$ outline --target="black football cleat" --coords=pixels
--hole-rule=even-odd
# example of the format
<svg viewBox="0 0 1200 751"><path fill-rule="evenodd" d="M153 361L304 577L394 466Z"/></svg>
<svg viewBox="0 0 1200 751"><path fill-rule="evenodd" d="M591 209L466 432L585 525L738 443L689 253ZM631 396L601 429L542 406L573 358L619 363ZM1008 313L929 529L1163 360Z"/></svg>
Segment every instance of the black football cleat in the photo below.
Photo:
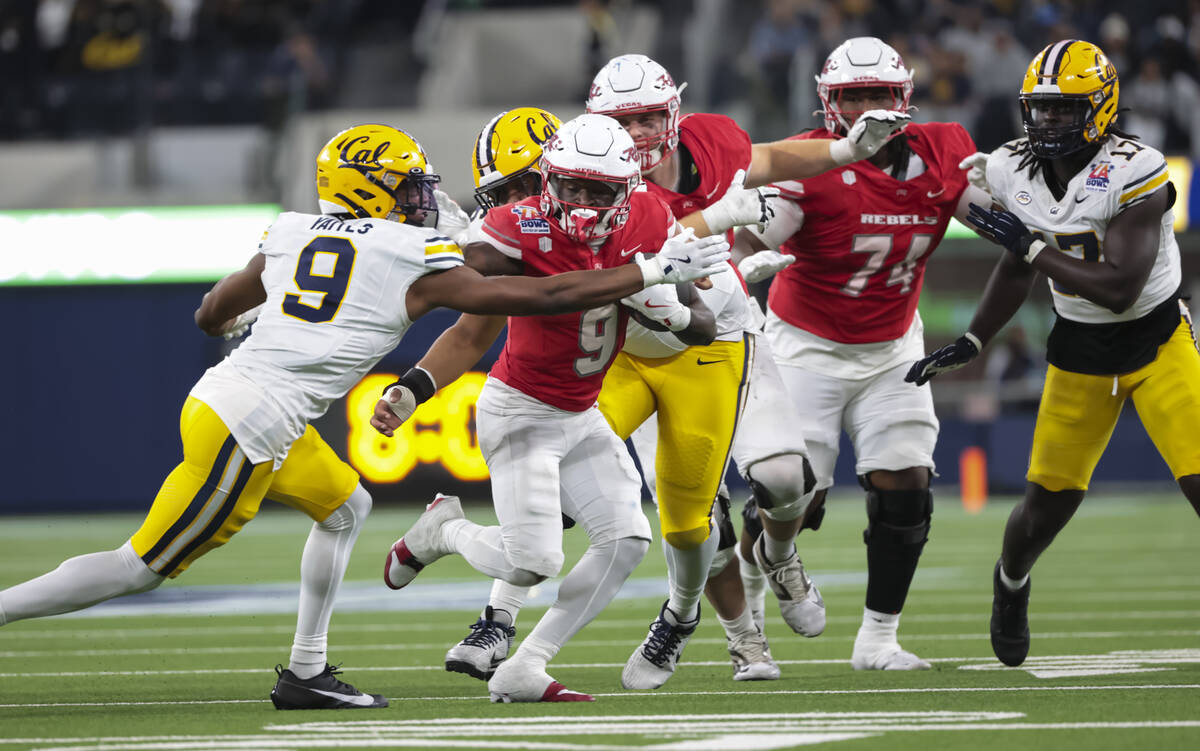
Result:
<svg viewBox="0 0 1200 751"><path fill-rule="evenodd" d="M1016 591L1010 591L1000 580L1001 563L997 560L993 577L994 598L990 627L991 644L996 657L1007 666L1018 666L1024 662L1030 647L1031 636L1028 621L1028 605L1031 588L1031 579L1026 581L1023 587Z"/></svg>
<svg viewBox="0 0 1200 751"><path fill-rule="evenodd" d="M340 672L337 667L327 664L323 672L313 678L300 679L291 671L278 664L275 669L279 679L269 695L277 710L382 708L388 706L388 700L381 695L364 694L351 685L335 678Z"/></svg>

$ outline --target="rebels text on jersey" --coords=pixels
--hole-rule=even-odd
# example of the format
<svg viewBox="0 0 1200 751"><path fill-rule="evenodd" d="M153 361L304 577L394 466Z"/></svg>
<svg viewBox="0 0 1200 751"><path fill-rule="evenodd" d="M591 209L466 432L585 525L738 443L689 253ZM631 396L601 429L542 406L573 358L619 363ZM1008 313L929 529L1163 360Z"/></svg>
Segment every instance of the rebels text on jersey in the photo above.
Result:
<svg viewBox="0 0 1200 751"><path fill-rule="evenodd" d="M606 372L623 343L628 314L625 306L615 303L582 312L509 318L506 343L490 375L524 393L559 409L580 413L594 405ZM568 238L555 221L548 219L541 211L538 196L489 210L482 226L483 239L505 255L523 263L524 275L540 277L576 270L611 268L631 262L635 253L656 254L674 230L675 222L666 205L648 193L636 191L631 198L631 212L624 226L606 239L597 249Z"/></svg>
<svg viewBox="0 0 1200 751"><path fill-rule="evenodd" d="M680 218L711 205L724 195L738 169L748 170L751 160L751 142L747 133L731 119L722 115L703 113L696 113L683 116L679 125L680 146L690 155L691 160L680 159L680 168L687 171L680 175L680 185L691 189L685 193L676 192L646 181L647 190L667 204L675 217Z"/></svg>
<svg viewBox="0 0 1200 751"><path fill-rule="evenodd" d="M925 165L922 174L902 181L865 160L808 179L780 183L780 200L794 203L798 209L777 212L778 218L790 217L791 227L780 226L781 232L793 231L779 250L797 257L797 261L777 275L770 289L768 305L781 320L826 339L851 345L890 341L903 336L913 322L928 256L942 238L967 183L959 162L977 149L962 125L951 123L912 124L904 131L910 151ZM820 128L792 138L834 138L830 132Z"/></svg>

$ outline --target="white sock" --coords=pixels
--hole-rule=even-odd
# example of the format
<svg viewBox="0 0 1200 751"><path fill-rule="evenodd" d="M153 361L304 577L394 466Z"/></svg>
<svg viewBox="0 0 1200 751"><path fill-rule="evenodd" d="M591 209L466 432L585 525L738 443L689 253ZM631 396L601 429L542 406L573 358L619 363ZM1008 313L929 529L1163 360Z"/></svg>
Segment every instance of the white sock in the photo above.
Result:
<svg viewBox="0 0 1200 751"><path fill-rule="evenodd" d="M542 660L543 665L557 653L559 649L581 629L595 618L613 598L627 578L641 561L650 543L640 538L627 537L613 541L591 545L577 563L563 579L559 587L557 600L536 625L518 649L518 655Z"/></svg>
<svg viewBox="0 0 1200 751"><path fill-rule="evenodd" d="M148 568L134 551L131 543L127 541L118 549L77 556L64 561L55 569L43 575L0 591L0 611L3 615L3 623L76 611L118 596L147 591L158 586L166 579Z"/></svg>
<svg viewBox="0 0 1200 751"><path fill-rule="evenodd" d="M718 620L725 632L728 638L732 640L742 636L755 634L758 629L752 618L750 608L748 607L743 609L742 613L738 616L730 620L726 620L718 615Z"/></svg>
<svg viewBox="0 0 1200 751"><path fill-rule="evenodd" d="M795 551L794 539L781 540L776 540L764 530L763 535L763 544L765 556L770 563L777 564L787 560Z"/></svg>
<svg viewBox="0 0 1200 751"><path fill-rule="evenodd" d="M359 484L342 505L323 521L313 525L302 554L301 565L301 582L296 631L290 657L289 669L301 679L312 678L323 671L327 662L327 632L336 596L346 570L354 543L364 525L372 504L370 495Z"/></svg>
<svg viewBox="0 0 1200 751"><path fill-rule="evenodd" d="M719 534L711 534L700 546L689 550L679 550L664 541L664 550L670 579L670 594L667 607L681 622L695 621L699 615L699 603L702 596L712 561L716 554L719 543Z"/></svg>
<svg viewBox="0 0 1200 751"><path fill-rule="evenodd" d="M1015 592L1023 588L1030 578L1028 573L1019 580L1013 579L1006 574L1002 564L999 573L1000 580L1003 586L1011 592Z"/></svg>
<svg viewBox="0 0 1200 751"><path fill-rule="evenodd" d="M496 578L493 583L489 599L489 605L493 608L494 620L509 627L515 625L516 618L531 588L512 584Z"/></svg>
<svg viewBox="0 0 1200 751"><path fill-rule="evenodd" d="M865 607L862 624L858 633L859 638L863 638L879 642L895 642L897 638L898 625L900 613L890 614L872 610Z"/></svg>
<svg viewBox="0 0 1200 751"><path fill-rule="evenodd" d="M762 611L765 605L766 577L754 562L745 560L739 553L738 557L739 567L739 573L743 584L746 600L751 610Z"/></svg>

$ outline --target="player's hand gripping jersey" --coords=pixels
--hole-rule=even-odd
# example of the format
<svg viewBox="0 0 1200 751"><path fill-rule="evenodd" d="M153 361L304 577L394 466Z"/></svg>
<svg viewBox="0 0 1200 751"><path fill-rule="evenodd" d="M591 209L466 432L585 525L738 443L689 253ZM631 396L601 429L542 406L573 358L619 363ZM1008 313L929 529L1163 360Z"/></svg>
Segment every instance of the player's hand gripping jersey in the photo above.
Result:
<svg viewBox="0 0 1200 751"><path fill-rule="evenodd" d="M262 280L268 299L249 339L201 378L190 394L213 408L252 462L282 462L291 444L303 433L308 422L324 414L332 401L343 396L387 353L395 347L411 324L406 307L407 291L414 281L426 274L464 264L460 248L434 230L373 218L341 221L333 217L288 212L280 215L265 234L258 250L267 257Z"/></svg>
<svg viewBox="0 0 1200 751"><path fill-rule="evenodd" d="M781 183L774 222L762 236L767 245L797 257L796 262L778 273L770 289L768 306L783 321L830 341L846 344L863 344L897 340L909 330L914 318L928 255L941 240L967 183L959 163L976 150L971 138L960 125L944 123L912 124L905 131L910 154L908 174L923 166L923 173L904 181L864 160L808 179ZM798 138L834 138L828 130L820 129L794 136Z"/></svg>
<svg viewBox="0 0 1200 751"><path fill-rule="evenodd" d="M1088 165L1071 179L1061 201L1055 199L1040 172L1032 176L1025 165L1029 145L1025 139L1015 140L994 151L988 159L987 175L992 196L1050 246L1047 252L1057 250L1088 262L1103 259L1106 227L1118 214L1161 190L1171 190L1166 162L1161 152L1138 142L1110 136ZM1059 318L1048 343L1048 359L1053 364L1075 372L1107 374L1129 372L1153 360L1158 345L1167 339L1179 323L1179 311L1173 300L1181 282L1180 255L1173 230L1174 214L1169 210L1162 215L1158 255L1139 298L1126 310L1119 314L1075 294L1049 278L1053 304ZM1117 327L1113 324L1145 319L1141 324Z"/></svg>
<svg viewBox="0 0 1200 751"><path fill-rule="evenodd" d="M607 370L624 341L628 309L616 303L587 311L549 316L510 317L506 343L490 375L526 394L562 410L581 412L594 405ZM482 225L482 237L501 252L523 264L525 276L547 276L567 271L610 268L631 262L635 253L656 254L674 230L675 221L664 204L651 194L638 191L631 196L631 212L625 224L596 248L572 239L542 213L538 196L489 210Z"/></svg>

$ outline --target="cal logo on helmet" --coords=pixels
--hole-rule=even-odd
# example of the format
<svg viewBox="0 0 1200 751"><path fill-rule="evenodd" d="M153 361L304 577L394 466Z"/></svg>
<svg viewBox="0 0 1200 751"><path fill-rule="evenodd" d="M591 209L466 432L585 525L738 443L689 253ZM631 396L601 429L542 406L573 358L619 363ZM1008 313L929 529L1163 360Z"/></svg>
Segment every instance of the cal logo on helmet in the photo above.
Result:
<svg viewBox="0 0 1200 751"><path fill-rule="evenodd" d="M1050 44L1034 57L1027 69L1021 87L1020 100L1025 131L1033 154L1044 159L1065 156L1102 141L1108 134L1115 121L1118 107L1119 83L1115 67L1099 47L1087 41L1068 39Z"/></svg>
<svg viewBox="0 0 1200 751"><path fill-rule="evenodd" d="M356 218L374 217L418 225L436 223L437 206L433 191L440 182L440 176L430 173L428 160L421 146L413 137L401 130L381 124L366 124L347 129L338 134L323 147L317 158L317 189L322 212L332 214L347 214Z"/></svg>

